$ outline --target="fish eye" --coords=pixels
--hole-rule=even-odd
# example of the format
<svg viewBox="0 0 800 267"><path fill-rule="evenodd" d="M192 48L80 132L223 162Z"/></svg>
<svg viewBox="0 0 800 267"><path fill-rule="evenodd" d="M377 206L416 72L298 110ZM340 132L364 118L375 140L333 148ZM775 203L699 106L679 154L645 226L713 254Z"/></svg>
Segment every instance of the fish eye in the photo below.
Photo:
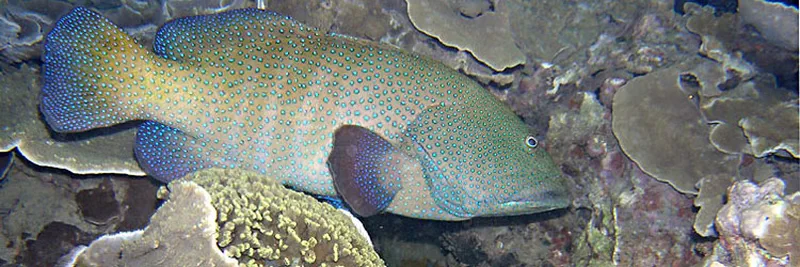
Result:
<svg viewBox="0 0 800 267"><path fill-rule="evenodd" d="M538 140L533 136L528 136L526 139L526 145L531 148L536 148L538 145Z"/></svg>

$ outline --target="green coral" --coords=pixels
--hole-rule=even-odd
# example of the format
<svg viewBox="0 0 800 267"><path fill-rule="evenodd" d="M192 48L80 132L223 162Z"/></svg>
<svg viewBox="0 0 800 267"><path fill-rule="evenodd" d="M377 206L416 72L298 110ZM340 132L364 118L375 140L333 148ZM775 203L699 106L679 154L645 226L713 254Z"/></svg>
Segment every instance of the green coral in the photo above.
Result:
<svg viewBox="0 0 800 267"><path fill-rule="evenodd" d="M217 211L218 244L227 256L238 259L240 263L249 266L296 266L303 265L326 266L383 266L384 264L367 241L357 231L348 217L331 206L321 203L309 196L287 189L272 179L256 174L233 170L209 170L196 173L185 178L197 183L210 192L213 204Z"/></svg>

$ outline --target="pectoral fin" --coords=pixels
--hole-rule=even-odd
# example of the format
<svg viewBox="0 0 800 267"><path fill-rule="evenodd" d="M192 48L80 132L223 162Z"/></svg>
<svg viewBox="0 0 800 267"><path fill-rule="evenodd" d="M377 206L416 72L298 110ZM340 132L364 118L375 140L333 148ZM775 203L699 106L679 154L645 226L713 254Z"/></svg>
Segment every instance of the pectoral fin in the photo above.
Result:
<svg viewBox="0 0 800 267"><path fill-rule="evenodd" d="M359 126L345 125L336 130L333 140L334 145L327 163L333 178L336 189L353 211L362 216L370 216L380 212L389 206L397 192L402 189L402 180L404 173L408 174L414 168L419 168L419 164L396 148L393 144L370 130Z"/></svg>

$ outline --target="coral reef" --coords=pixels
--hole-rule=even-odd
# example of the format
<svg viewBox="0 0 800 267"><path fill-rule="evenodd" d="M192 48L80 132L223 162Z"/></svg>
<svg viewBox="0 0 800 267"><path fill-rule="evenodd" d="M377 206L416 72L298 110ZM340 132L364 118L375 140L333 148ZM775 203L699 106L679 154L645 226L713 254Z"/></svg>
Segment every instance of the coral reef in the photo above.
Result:
<svg viewBox="0 0 800 267"><path fill-rule="evenodd" d="M445 45L468 51L478 60L487 65L496 71L500 71L525 63L525 55L515 44L510 27L508 14L509 15L510 8L505 1L490 1L489 5L481 4L481 0L469 1L459 1L443 0L431 1L407 0L408 16L416 28L425 33L436 38Z"/></svg>
<svg viewBox="0 0 800 267"><path fill-rule="evenodd" d="M270 178L240 171L218 170L201 171L186 178L197 183L210 192L213 206L216 208L219 237L217 243L226 255L237 259L242 263L251 265L265 262L288 266L303 265L382 266L383 263L366 240L361 236L348 218L329 205L321 203L311 197L295 191L288 190Z"/></svg>
<svg viewBox="0 0 800 267"><path fill-rule="evenodd" d="M69 170L74 173L82 174L114 173L140 176L144 174L132 154L135 135L134 129L119 128L97 131L81 136L60 135L52 133L41 119L38 109L38 98L41 88L38 69L24 64L18 67L7 66L0 75L0 110L1 114L13 114L13 116L0 116L0 151L5 152L16 148L21 155L37 165Z"/></svg>
<svg viewBox="0 0 800 267"><path fill-rule="evenodd" d="M236 0L171 0L167 1L164 1L164 9L162 12L166 14L163 21L151 21L157 25L164 23L162 22L182 17L209 14L213 14L229 10L246 8L250 7L254 7L254 1Z"/></svg>
<svg viewBox="0 0 800 267"><path fill-rule="evenodd" d="M41 44L44 37L51 29L57 19L76 6L89 6L114 22L145 44L151 43L158 25L175 18L192 15L210 14L230 9L244 8L254 6L255 2L242 0L226 1L214 0L200 1L172 0L168 1L146 0L141 1L129 0L71 1L51 0L9 0L3 8L5 12L0 17L0 60L8 62L19 62L39 58L42 50Z"/></svg>
<svg viewBox="0 0 800 267"><path fill-rule="evenodd" d="M87 248L78 248L64 258L65 264L74 266L113 265L123 264L145 266L155 265L170 266L196 265L201 266L236 266L240 264L250 266L296 266L303 265L326 266L384 266L383 262L347 216L341 213L329 205L321 203L309 196L285 188L272 179L243 171L210 169L201 171L169 183L168 201L153 215L148 226L143 230L105 236L95 241Z"/></svg>
<svg viewBox="0 0 800 267"><path fill-rule="evenodd" d="M738 178L729 174L711 174L701 179L698 184L699 191L692 204L698 208L694 221L693 228L695 232L702 236L711 236L716 235L716 231L714 227L714 221L720 208L724 205L727 197L727 188Z"/></svg>
<svg viewBox="0 0 800 267"><path fill-rule="evenodd" d="M597 96L588 92L576 92L567 100L569 109L565 112L558 112L551 117L548 135L548 144L554 157L560 159L566 175L570 175L575 183L573 187L585 193L576 196L574 216L567 220L580 220L582 229L568 228L571 238L562 249L552 251L548 262L556 266L600 266L611 265L634 266L668 266L680 263L686 265L701 259L693 254L690 237L692 212L691 200L671 188L668 184L659 182L641 171L621 152L611 131L611 117L610 106L604 106ZM596 86L611 87L603 90L612 90L625 81L613 76L599 79L604 83ZM644 238L652 246L637 246Z"/></svg>
<svg viewBox="0 0 800 267"><path fill-rule="evenodd" d="M778 2L762 0L739 0L739 11L742 17L743 22L755 26L759 31L763 37L787 50L798 51L798 22L798 9Z"/></svg>
<svg viewBox="0 0 800 267"><path fill-rule="evenodd" d="M373 40L379 40L384 37L391 28L391 18L379 2L373 1L353 1L332 0L328 1L287 1L269 2L266 9L289 15L298 20L320 29L324 32L334 32L363 38Z"/></svg>
<svg viewBox="0 0 800 267"><path fill-rule="evenodd" d="M441 0L458 19L469 23L500 13L507 17L508 38L484 41L523 52L523 65L499 71L476 59L482 56L448 47L414 27L405 1L328 0L324 1L269 1L267 8L329 31L388 43L435 58L481 81L538 132L547 131L547 138L539 139L570 180L574 201L572 210L529 216L472 220L458 223L429 222L384 215L364 219L378 250L389 266L493 266L581 266L585 265L686 266L701 262L706 266L746 266L749 260L769 266L799 266L796 245L798 208L800 183L796 152L797 73L796 25L796 19L780 19L776 12L764 17L761 8L745 8L747 4L779 7L760 0L743 0L739 13L687 4L683 16L674 13L685 1L593 1ZM0 182L1 243L0 264L52 265L54 257L103 233L143 229L156 206L152 179L111 178L110 189L105 176L68 176L56 170L37 171L21 156L29 156L34 164L53 162L52 166L83 172L108 172L141 173L130 152L133 132L90 132L101 137L89 139L86 135L51 135L39 120L35 104L39 89L36 66L2 66L0 111L14 115L0 117L0 146L9 160L18 157ZM0 19L0 61L15 62L38 58L40 40L53 21L76 4L92 6L147 44L159 24L171 18L255 3L251 1L157 1L103 0L90 2L51 0L9 0ZM654 132L637 123L612 132L613 121L632 114L671 126ZM711 153L674 177L662 177L649 170L701 156L697 153ZM234 239L227 246L249 259L254 239ZM713 161L724 161L724 171L690 177L682 176L697 165L712 170ZM659 85L649 89L640 88L621 106L614 106L614 96L644 84ZM635 146L614 138L628 131L641 131ZM666 99L656 99L648 109L629 107L649 98L659 98L666 88L672 89ZM650 157L681 154L637 166L643 156L622 149L633 149ZM652 178L678 180L685 195ZM784 177L787 195L778 194L777 182L771 176ZM248 195L234 195L237 204L262 193L248 190ZM656 115L675 110L685 112L681 119ZM728 212L714 224L723 205ZM247 216L255 216L256 209L248 205ZM232 223L238 232L248 224ZM710 238L693 238L693 231ZM475 25L483 33L488 25ZM284 243L292 239L282 233ZM757 233L750 229L770 229ZM246 236L265 237L258 233Z"/></svg>
<svg viewBox="0 0 800 267"><path fill-rule="evenodd" d="M749 181L740 181L731 186L728 193L728 202L719 212L715 221L715 225L719 233L719 240L715 243L712 253L706 256L704 260L704 266L800 266L800 233L800 191L790 195L784 195L784 184L782 180L777 178L770 178L757 185Z"/></svg>
<svg viewBox="0 0 800 267"><path fill-rule="evenodd" d="M7 175L0 183L0 245L0 263L21 263L30 266L52 266L59 257L77 244L90 241L95 235L114 230L117 220L112 220L104 224L97 224L83 217L83 212L95 213L76 201L75 195L80 191L97 189L104 179L77 179L52 170L45 170L27 162L16 153L7 154L16 157L15 162L7 171ZM122 192L117 191L117 196L123 196Z"/></svg>
<svg viewBox="0 0 800 267"><path fill-rule="evenodd" d="M614 97L612 128L623 151L645 171L661 181L671 183L679 192L697 194L695 185L705 176L717 174L734 174L738 163L737 159L719 151L709 143L708 137L710 130L690 96L698 90L696 83L683 80L692 68L685 65L678 65L630 80Z"/></svg>
<svg viewBox="0 0 800 267"><path fill-rule="evenodd" d="M762 157L785 150L793 157L798 157L800 135L796 131L800 126L797 114L798 110L797 97L785 90L778 88L775 79L769 74L755 72L757 68L744 60L741 52L730 52L730 47L735 45L740 36L736 27L741 15L725 14L718 16L714 15L714 10L709 7L701 8L694 4L686 4L687 16L687 29L701 36L702 42L699 52L716 62L706 62L697 66L694 71L699 74L691 77L699 82L701 88L698 93L701 110L707 122L713 124L710 136L711 143L719 150L728 153L744 153Z"/></svg>
<svg viewBox="0 0 800 267"><path fill-rule="evenodd" d="M80 191L75 194L75 201L78 205L83 219L95 225L105 225L114 220L119 220L121 208L120 204L116 199L112 181L109 179L103 179L101 183L96 188L85 189Z"/></svg>
<svg viewBox="0 0 800 267"><path fill-rule="evenodd" d="M94 241L87 247L80 247L76 248L62 259L61 266L238 266L237 261L224 255L216 245L216 215L211 204L211 197L205 190L193 182L177 181L169 185L169 198L152 217L150 223L145 229L132 232L125 232L104 236Z"/></svg>
<svg viewBox="0 0 800 267"><path fill-rule="evenodd" d="M8 172L12 167L14 163L14 152L12 151L10 152L0 152L0 183L5 178Z"/></svg>
<svg viewBox="0 0 800 267"><path fill-rule="evenodd" d="M599 17L594 15L597 11L591 3L580 3L572 1L547 0L549 1L508 1L510 16L514 18L527 18L525 19L514 19L510 26L513 34L518 44L526 54L536 61L547 62L564 66L570 66L580 52L596 41L600 33L601 22Z"/></svg>
<svg viewBox="0 0 800 267"><path fill-rule="evenodd" d="M783 150L789 153L791 157L800 157L800 133L796 130L800 128L800 121L798 117L798 106L797 99L784 90L777 89L773 77L767 76L750 80L713 98L702 100L701 109L707 121L716 124L712 130L710 140L719 150L730 153L745 153L760 157L778 153Z"/></svg>
<svg viewBox="0 0 800 267"><path fill-rule="evenodd" d="M9 8L6 13L0 16L0 47L0 57L3 61L17 63L40 55L40 49L35 45L43 40L45 31L44 27L48 27L53 24L53 20L45 16L19 8Z"/></svg>

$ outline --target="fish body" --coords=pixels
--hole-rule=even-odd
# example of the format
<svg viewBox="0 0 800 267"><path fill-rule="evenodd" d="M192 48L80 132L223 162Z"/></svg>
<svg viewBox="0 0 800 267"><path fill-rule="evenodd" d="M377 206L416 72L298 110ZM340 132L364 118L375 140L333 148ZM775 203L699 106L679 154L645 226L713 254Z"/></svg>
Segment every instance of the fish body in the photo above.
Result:
<svg viewBox="0 0 800 267"><path fill-rule="evenodd" d="M202 168L242 168L261 172L294 189L323 196L340 196L360 215L388 212L423 219L462 220L474 217L533 213L566 207L569 200L561 173L534 138L535 134L512 111L475 82L439 62L386 45L340 35L321 33L285 16L254 9L236 10L219 14L178 19L163 26L156 35L153 54L103 17L84 8L77 8L57 22L45 41L44 84L40 108L50 127L59 132L76 132L136 120L144 120L137 133L136 156L145 171L157 179L166 182Z"/></svg>

